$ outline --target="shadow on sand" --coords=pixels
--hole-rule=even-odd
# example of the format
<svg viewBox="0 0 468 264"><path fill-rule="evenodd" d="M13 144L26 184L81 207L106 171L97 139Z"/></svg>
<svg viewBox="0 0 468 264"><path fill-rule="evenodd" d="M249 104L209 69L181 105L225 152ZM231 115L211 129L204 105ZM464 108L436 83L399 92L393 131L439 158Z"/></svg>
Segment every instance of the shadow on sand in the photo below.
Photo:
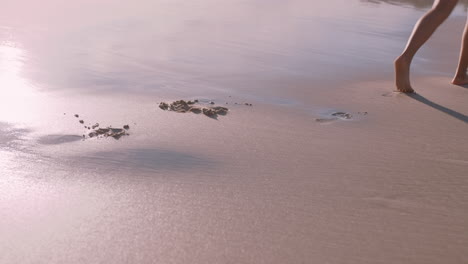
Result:
<svg viewBox="0 0 468 264"><path fill-rule="evenodd" d="M188 171L195 170L200 171L204 169L210 169L217 166L218 162L214 160L205 157L177 151L169 150L145 148L136 148L131 149L97 152L83 156L78 156L74 157L73 164L80 164L85 167L89 167L95 169L102 169L105 171L115 171L137 173L143 171L147 172L170 171Z"/></svg>
<svg viewBox="0 0 468 264"><path fill-rule="evenodd" d="M0 150L4 148L17 150L24 149L24 146L25 138L28 134L32 132L32 130L24 128L18 128L11 124L3 122L0 122Z"/></svg>
<svg viewBox="0 0 468 264"><path fill-rule="evenodd" d="M406 95L418 101L431 107L455 118L466 123L468 123L468 116L465 115L456 111L450 109L438 104L431 101L421 95L414 93L412 94L408 94Z"/></svg>

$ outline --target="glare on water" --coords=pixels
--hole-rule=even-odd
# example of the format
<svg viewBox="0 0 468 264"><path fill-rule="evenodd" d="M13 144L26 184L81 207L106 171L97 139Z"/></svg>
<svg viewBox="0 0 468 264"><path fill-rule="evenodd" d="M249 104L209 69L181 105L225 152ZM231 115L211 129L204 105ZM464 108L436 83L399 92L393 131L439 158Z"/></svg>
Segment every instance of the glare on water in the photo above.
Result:
<svg viewBox="0 0 468 264"><path fill-rule="evenodd" d="M0 119L5 120L13 120L17 121L22 119L32 112L34 106L38 103L35 97L37 92L27 79L22 76L22 70L24 63L25 56L25 51L20 48L13 42L4 42L0 44L0 85L1 89L0 100Z"/></svg>

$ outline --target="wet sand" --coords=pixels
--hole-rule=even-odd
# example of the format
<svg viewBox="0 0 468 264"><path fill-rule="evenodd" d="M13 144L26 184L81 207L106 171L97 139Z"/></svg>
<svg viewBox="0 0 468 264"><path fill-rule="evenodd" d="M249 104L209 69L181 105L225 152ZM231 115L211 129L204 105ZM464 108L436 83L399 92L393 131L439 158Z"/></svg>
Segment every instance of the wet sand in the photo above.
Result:
<svg viewBox="0 0 468 264"><path fill-rule="evenodd" d="M5 263L52 262L141 262L204 263L208 262L267 263L302 262L306 261L340 263L462 263L466 261L468 188L466 149L467 116L466 89L446 84L449 78L421 78L414 81L425 88L418 95L408 96L391 92L393 85L389 80L351 84L347 95L335 94L336 102L334 109L345 110L354 116L348 120L335 119L329 122L316 122L316 118L326 118L335 110L313 113L263 104L232 109L229 115L218 121L202 116L161 111L155 103L146 105L150 113L140 117L132 128L130 135L117 141L112 139L58 141L36 138L28 131L2 125L3 145L15 150L13 155L3 155L2 197L1 248L5 250L1 260ZM365 110L368 115L358 115Z"/></svg>
<svg viewBox="0 0 468 264"><path fill-rule="evenodd" d="M160 88L156 92L146 93L129 91L76 93L73 89L31 89L25 78L6 78L15 74L0 75L3 84L12 84L25 93L11 93L8 99L0 97L0 263L329 263L467 263L468 219L468 145L466 137L468 133L468 89L449 84L457 56L459 31L465 22L459 17L453 17L428 45L418 58L413 81L417 94L410 96L393 92L391 65L376 63L362 74L350 68L349 75L336 79L285 73L264 77L271 73L204 76L188 90ZM180 99L193 100L229 107L229 113L218 120L201 115L164 111L159 108L159 102L172 102ZM110 138L81 139L81 134L87 131L78 119L105 127L129 125L128 135L117 140Z"/></svg>

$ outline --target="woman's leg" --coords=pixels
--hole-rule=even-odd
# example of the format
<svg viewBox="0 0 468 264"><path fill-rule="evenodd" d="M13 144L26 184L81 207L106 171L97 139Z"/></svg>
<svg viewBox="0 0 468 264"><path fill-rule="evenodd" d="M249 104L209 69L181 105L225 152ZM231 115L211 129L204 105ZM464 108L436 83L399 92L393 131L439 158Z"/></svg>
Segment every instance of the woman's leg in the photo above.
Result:
<svg viewBox="0 0 468 264"><path fill-rule="evenodd" d="M396 85L398 90L402 92L410 93L414 92L410 83L410 67L413 57L420 48L430 37L435 31L439 25L441 25L450 14L459 0L435 0L434 4L431 10L419 20L415 27L406 47L403 53L395 60Z"/></svg>
<svg viewBox="0 0 468 264"><path fill-rule="evenodd" d="M456 74L452 82L454 84L459 85L463 85L468 84L468 77L466 72L468 65L468 19L466 24L463 36L461 49L459 62Z"/></svg>

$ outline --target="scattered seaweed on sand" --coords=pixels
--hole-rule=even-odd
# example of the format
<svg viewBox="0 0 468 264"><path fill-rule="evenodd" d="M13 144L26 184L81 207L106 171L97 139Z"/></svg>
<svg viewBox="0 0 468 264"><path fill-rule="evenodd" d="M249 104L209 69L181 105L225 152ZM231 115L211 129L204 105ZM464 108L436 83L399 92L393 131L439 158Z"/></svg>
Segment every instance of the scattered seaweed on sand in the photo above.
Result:
<svg viewBox="0 0 468 264"><path fill-rule="evenodd" d="M229 112L228 108L219 106L201 106L195 105L200 102L197 100L191 101L179 100L171 103L161 102L159 106L162 110L173 111L179 113L184 113L191 112L197 114L203 113L205 115L211 118L217 118L218 115L225 115ZM210 102L209 105L214 105L214 102Z"/></svg>

